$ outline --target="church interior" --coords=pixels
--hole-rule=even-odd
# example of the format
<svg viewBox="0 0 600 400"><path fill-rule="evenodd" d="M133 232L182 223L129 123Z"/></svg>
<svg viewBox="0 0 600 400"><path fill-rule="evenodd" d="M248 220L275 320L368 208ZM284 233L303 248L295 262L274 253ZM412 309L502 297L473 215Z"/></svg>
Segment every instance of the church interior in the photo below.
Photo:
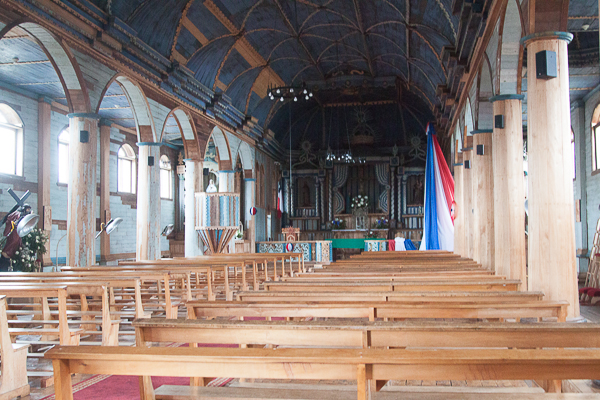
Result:
<svg viewBox="0 0 600 400"><path fill-rule="evenodd" d="M600 32L597 0L0 0L0 400L181 399L466 399L600 399L600 171Z"/></svg>

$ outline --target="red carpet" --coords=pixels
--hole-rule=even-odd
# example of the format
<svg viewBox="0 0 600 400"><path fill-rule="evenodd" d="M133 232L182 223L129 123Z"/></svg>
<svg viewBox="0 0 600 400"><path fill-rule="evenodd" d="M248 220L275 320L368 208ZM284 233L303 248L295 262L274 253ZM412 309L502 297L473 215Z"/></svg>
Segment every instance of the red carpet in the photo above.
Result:
<svg viewBox="0 0 600 400"><path fill-rule="evenodd" d="M109 400L139 400L139 376L133 376L101 375L95 375L90 378L73 385L73 394L74 400L94 400L98 399ZM190 377L152 377L152 382L155 389L163 385L189 385L190 381ZM208 386L223 386L230 382L234 378L217 378L210 382ZM206 344L198 346L205 347L237 347L237 345L214 345ZM55 400L54 394L43 398L40 400ZM189 344L184 344L179 347L187 347Z"/></svg>

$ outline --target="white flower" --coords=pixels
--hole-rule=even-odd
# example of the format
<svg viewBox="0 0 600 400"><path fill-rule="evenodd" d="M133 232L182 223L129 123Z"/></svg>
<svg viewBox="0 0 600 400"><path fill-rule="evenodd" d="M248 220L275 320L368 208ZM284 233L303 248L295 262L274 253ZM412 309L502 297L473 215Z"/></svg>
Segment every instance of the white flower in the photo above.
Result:
<svg viewBox="0 0 600 400"><path fill-rule="evenodd" d="M19 251L16 251L15 254L18 255L19 255Z"/></svg>
<svg viewBox="0 0 600 400"><path fill-rule="evenodd" d="M361 199L363 197L360 195L358 195L358 198Z"/></svg>

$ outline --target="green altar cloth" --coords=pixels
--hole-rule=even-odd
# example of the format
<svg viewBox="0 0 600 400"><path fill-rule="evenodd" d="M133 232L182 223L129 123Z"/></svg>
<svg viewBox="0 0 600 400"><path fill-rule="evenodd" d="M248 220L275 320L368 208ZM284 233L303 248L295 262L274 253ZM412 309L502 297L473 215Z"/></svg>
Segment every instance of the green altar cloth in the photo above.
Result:
<svg viewBox="0 0 600 400"><path fill-rule="evenodd" d="M359 249L364 250L365 246L364 243L366 239L362 238L343 238L341 239L328 239L332 241L332 248L337 249L335 248L342 249Z"/></svg>

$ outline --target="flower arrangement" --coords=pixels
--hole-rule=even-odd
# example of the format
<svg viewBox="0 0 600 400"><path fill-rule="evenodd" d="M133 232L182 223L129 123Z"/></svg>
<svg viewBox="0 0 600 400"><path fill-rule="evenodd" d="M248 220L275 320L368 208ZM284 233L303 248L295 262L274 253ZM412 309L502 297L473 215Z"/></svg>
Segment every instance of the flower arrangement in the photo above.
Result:
<svg viewBox="0 0 600 400"><path fill-rule="evenodd" d="M389 221L387 218L383 217L377 219L374 225L374 228L380 229L384 229L389 228Z"/></svg>
<svg viewBox="0 0 600 400"><path fill-rule="evenodd" d="M332 229L344 229L345 227L345 221L339 218L335 218L335 219L331 221Z"/></svg>
<svg viewBox="0 0 600 400"><path fill-rule="evenodd" d="M353 210L367 208L368 206L368 196L364 196L359 194L359 195L353 198L352 199L351 203L351 207Z"/></svg>
<svg viewBox="0 0 600 400"><path fill-rule="evenodd" d="M370 230L366 233L365 238L370 239L372 239L377 238L377 234L371 230Z"/></svg>
<svg viewBox="0 0 600 400"><path fill-rule="evenodd" d="M16 251L12 263L13 271L34 272L41 270L41 258L44 253L46 253L46 244L48 240L48 235L38 228L35 228L26 236L22 238L22 245L20 249Z"/></svg>
<svg viewBox="0 0 600 400"><path fill-rule="evenodd" d="M240 230L239 229L236 233L234 238L237 239L242 239L243 237L243 232Z"/></svg>

